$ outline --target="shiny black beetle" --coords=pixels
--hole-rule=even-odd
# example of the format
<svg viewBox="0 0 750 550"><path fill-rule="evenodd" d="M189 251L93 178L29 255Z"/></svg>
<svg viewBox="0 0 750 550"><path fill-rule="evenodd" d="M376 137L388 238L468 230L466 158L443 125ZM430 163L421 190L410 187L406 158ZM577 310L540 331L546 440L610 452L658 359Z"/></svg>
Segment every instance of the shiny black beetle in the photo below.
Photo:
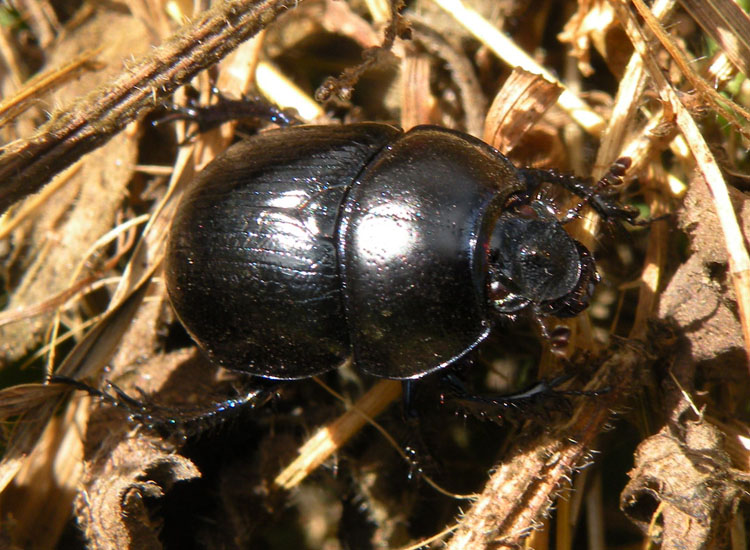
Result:
<svg viewBox="0 0 750 550"><path fill-rule="evenodd" d="M295 126L267 132L235 145L205 168L183 198L171 229L166 258L166 281L169 295L177 315L194 339L216 364L269 379L301 379L331 370L352 354L355 367L380 378L416 379L456 362L486 338L494 321L528 311L537 316L573 317L585 309L599 277L589 251L566 233L551 203L537 196L542 182L560 185L589 202L603 217L633 220L637 215L576 178L547 171L517 168L495 149L466 134L432 126L419 126L405 133L387 124L364 123L340 126Z"/></svg>

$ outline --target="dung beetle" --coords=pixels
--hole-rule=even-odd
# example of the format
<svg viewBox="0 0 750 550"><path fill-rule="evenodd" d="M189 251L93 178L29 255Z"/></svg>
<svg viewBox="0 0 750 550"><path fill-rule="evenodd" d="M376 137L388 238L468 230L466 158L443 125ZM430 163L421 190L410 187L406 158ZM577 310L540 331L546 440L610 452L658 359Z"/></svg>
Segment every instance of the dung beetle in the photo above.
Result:
<svg viewBox="0 0 750 550"><path fill-rule="evenodd" d="M562 228L566 219L538 192L544 182L558 185L583 198L603 217L632 220L638 215L575 177L550 171L517 168L497 150L467 134L434 126L418 126L406 132L384 123L362 123L337 126L292 126L263 133L232 146L199 174L181 202L168 241L165 269L168 294L178 318L210 359L218 365L268 379L285 380L306 378L334 369L351 354L355 368L380 378L414 380L455 363L486 338L495 322L529 312L534 316L572 317L586 308L599 276L591 254Z"/></svg>

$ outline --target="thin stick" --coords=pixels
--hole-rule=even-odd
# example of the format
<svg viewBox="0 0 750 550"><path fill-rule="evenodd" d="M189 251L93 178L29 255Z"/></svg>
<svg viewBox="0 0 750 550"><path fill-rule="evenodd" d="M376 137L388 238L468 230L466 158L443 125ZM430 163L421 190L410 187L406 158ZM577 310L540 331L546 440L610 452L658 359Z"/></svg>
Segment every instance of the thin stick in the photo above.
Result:
<svg viewBox="0 0 750 550"><path fill-rule="evenodd" d="M212 65L269 24L276 16L297 6L301 0L224 0L199 16L151 53L133 64L123 74L63 111L59 111L30 138L12 143L0 151L0 212L4 211L16 201L37 191L57 173L69 166L86 153L102 145L140 115L156 106L177 88L187 82L200 71Z"/></svg>

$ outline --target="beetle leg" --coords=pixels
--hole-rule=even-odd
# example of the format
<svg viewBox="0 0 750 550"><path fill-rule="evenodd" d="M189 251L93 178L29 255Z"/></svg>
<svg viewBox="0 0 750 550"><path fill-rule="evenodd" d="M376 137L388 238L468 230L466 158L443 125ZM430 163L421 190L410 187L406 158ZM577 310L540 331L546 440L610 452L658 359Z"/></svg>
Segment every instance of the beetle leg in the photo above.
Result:
<svg viewBox="0 0 750 550"><path fill-rule="evenodd" d="M417 417L418 413L416 407L415 399L416 387L413 380L404 380L402 383L402 399L404 415L407 419L410 418Z"/></svg>
<svg viewBox="0 0 750 550"><path fill-rule="evenodd" d="M113 392L104 391L79 381L67 377L53 376L48 381L68 385L98 398L107 404L121 409L127 412L131 420L151 431L154 431L166 437L176 436L181 439L197 435L222 424L245 410L257 408L268 402L276 393L277 383L262 382L251 389L234 398L208 404L202 407L183 408L163 406L150 401L140 389L135 389L141 394L139 399L128 394L111 381L106 382L107 388Z"/></svg>
<svg viewBox="0 0 750 550"><path fill-rule="evenodd" d="M110 381L106 381L108 385L116 393L118 406L128 411L131 419L141 425L166 437L176 437L183 439L203 433L219 426L236 417L244 411L261 407L276 395L277 383L262 383L233 398L189 408L164 406L151 402L142 393L141 400L134 399Z"/></svg>
<svg viewBox="0 0 750 550"><path fill-rule="evenodd" d="M164 105L168 112L165 116L154 121L153 125L158 126L177 120L184 120L196 123L199 130L187 137L188 141L198 133L202 133L217 127L226 122L246 119L271 122L280 126L290 126L301 122L294 110L281 108L259 95L245 96L240 99L231 99L221 94L215 87L212 92L219 99L216 103L205 106L199 104L195 101L190 101L189 105L185 106L170 104Z"/></svg>
<svg viewBox="0 0 750 550"><path fill-rule="evenodd" d="M560 223L565 223L580 217L580 213L584 206L589 205L604 219L610 221L618 220L627 222L633 225L645 225L647 221L636 220L639 214L636 208L620 204L611 194L611 186L622 184L622 177L632 161L626 157L622 157L615 162L607 173L594 186L585 180L570 174L564 174L551 170L545 170L529 168L518 169L526 185L529 196L533 195L543 183L547 183L560 186L583 200L566 214Z"/></svg>
<svg viewBox="0 0 750 550"><path fill-rule="evenodd" d="M47 383L52 384L62 384L87 393L93 397L95 397L110 405L117 406L117 399L109 394L78 380L66 376L54 375L47 378Z"/></svg>
<svg viewBox="0 0 750 550"><path fill-rule="evenodd" d="M549 379L540 381L523 391L505 395L478 395L470 392L459 378L451 373L445 375L442 381L447 385L450 393L445 394L445 399L453 403L465 414L470 414L482 420L489 420L499 423L503 422L505 414L515 411L527 412L532 411L537 411L541 414L546 414L551 410L557 411L570 409L569 395L580 395L581 392L555 389L560 385L571 378L571 375L564 375Z"/></svg>
<svg viewBox="0 0 750 550"><path fill-rule="evenodd" d="M406 440L404 444L404 450L409 466L409 479L427 472L435 472L438 468L437 463L423 437L424 430L422 429L417 405L417 393L419 389L414 380L402 380L402 407L406 428Z"/></svg>

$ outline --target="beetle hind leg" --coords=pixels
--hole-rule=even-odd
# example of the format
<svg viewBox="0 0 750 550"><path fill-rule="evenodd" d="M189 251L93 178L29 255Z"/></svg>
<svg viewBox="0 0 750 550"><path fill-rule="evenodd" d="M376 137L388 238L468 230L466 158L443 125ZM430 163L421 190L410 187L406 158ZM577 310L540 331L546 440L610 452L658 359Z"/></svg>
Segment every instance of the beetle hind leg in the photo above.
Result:
<svg viewBox="0 0 750 550"><path fill-rule="evenodd" d="M156 403L137 388L140 395L136 398L127 393L111 381L106 382L107 390L101 390L77 380L53 375L48 382L65 384L79 390L84 391L109 405L125 411L133 422L164 437L184 439L205 433L222 425L246 411L263 406L276 395L278 383L261 382L232 398L208 403L202 406L181 407L177 406L167 406Z"/></svg>

